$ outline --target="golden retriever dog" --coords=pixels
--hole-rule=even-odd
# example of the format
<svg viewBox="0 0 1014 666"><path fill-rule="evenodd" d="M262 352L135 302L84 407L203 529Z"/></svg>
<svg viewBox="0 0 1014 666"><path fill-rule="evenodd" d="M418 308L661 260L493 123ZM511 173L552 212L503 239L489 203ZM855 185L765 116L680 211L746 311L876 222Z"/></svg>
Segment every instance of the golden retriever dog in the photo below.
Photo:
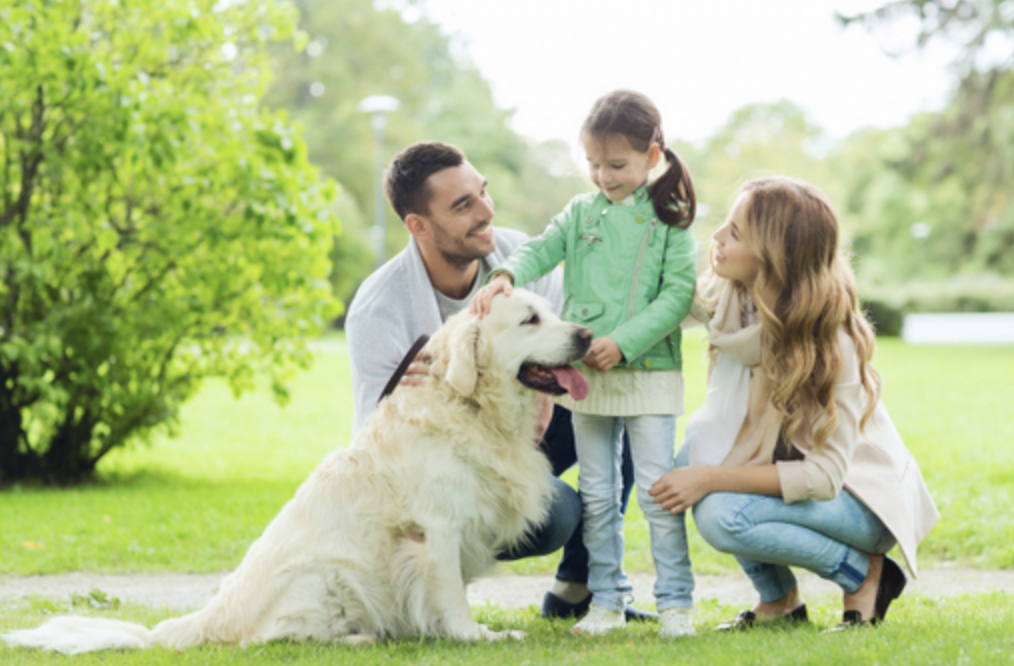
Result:
<svg viewBox="0 0 1014 666"><path fill-rule="evenodd" d="M523 539L527 531L545 520L553 489L548 461L536 444L536 393L587 395L585 379L569 365L586 354L592 332L560 320L542 298L518 288L510 297L496 297L489 314L480 319L464 312L448 320L423 350L432 358L431 373L420 386L400 388L383 401L348 449L338 450L324 460L249 549L237 569L225 579L207 607L188 615L164 621L153 628L114 620L79 617L56 618L35 629L10 632L3 637L8 643L73 653L118 647L187 646L216 642L244 644L283 639L355 642L407 636L446 637L460 640L495 639L518 632L492 632L472 619L465 587L493 566L496 554Z"/></svg>

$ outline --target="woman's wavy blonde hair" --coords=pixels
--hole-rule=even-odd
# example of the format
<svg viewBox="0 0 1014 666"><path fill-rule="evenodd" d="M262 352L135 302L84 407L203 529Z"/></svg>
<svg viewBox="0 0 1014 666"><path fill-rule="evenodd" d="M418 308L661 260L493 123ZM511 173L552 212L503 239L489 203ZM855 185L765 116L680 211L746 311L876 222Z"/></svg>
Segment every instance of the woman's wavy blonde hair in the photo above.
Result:
<svg viewBox="0 0 1014 666"><path fill-rule="evenodd" d="M783 437L788 443L804 423L813 427L813 446L819 450L838 426L835 386L844 363L837 335L842 327L854 342L859 358L862 385L868 399L860 426L864 426L872 415L880 395L881 378L870 363L874 349L874 332L859 307L854 275L846 259L838 253L839 225L832 207L824 193L810 184L776 175L749 181L741 189L746 223L740 231L742 241L759 260L759 270L752 290L761 322L766 354L761 364L772 391L773 405L784 414Z"/></svg>

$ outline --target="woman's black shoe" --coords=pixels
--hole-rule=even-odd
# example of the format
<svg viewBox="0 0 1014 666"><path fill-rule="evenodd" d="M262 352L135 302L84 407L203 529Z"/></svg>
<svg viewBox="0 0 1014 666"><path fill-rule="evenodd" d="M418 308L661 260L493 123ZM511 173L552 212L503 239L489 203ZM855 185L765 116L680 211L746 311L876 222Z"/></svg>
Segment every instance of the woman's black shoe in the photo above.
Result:
<svg viewBox="0 0 1014 666"><path fill-rule="evenodd" d="M884 556L883 566L877 592L874 616L870 621L874 626L884 619L891 603L900 596L907 584L907 580L899 565L889 558Z"/></svg>
<svg viewBox="0 0 1014 666"><path fill-rule="evenodd" d="M907 580L899 565L885 555L875 601L874 615L868 622L864 620L860 612L855 610L847 610L843 612L842 623L824 633L833 633L867 625L875 626L883 620L892 601L899 597L907 584Z"/></svg>
<svg viewBox="0 0 1014 666"><path fill-rule="evenodd" d="M787 622L792 624L808 622L808 615L805 603L778 618L773 620L758 622L756 614L750 610L741 611L733 620L714 627L714 631L746 630L752 628L758 624L765 624L771 622Z"/></svg>
<svg viewBox="0 0 1014 666"><path fill-rule="evenodd" d="M861 612L854 610L847 610L843 612L843 618L841 622L833 628L825 630L823 633L834 633L846 631L869 624L862 618Z"/></svg>

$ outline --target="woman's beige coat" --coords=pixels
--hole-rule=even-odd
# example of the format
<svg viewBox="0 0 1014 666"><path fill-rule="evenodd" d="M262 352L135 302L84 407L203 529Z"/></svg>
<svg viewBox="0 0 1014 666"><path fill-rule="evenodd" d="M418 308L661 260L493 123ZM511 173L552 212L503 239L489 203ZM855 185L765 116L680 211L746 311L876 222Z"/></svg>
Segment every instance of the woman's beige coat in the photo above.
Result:
<svg viewBox="0 0 1014 666"><path fill-rule="evenodd" d="M776 462L782 496L787 504L806 500L825 501L836 498L844 486L878 516L897 541L910 571L917 576L916 547L940 518L915 460L905 446L881 401L863 428L859 426L869 400L861 382L859 357L853 340L842 328L837 336L844 362L834 390L838 424L821 450L814 450L812 436L815 424L803 421L790 444L802 455ZM722 466L770 465L778 444L784 416L772 405L771 390L760 367L764 353L760 326L735 289L728 287L720 293L717 310L708 323L710 344L750 370L748 403L741 406L746 415L735 418L736 405L708 412L699 445L714 447L723 433L736 432L727 453L719 453ZM709 378L709 401L713 391L718 397L730 388L716 383L714 371ZM704 311L695 314L695 320L709 321ZM691 432L696 413L687 424L687 440ZM741 424L729 423L729 419L743 418Z"/></svg>
<svg viewBox="0 0 1014 666"><path fill-rule="evenodd" d="M815 452L809 437L797 436L791 443L807 457L801 461L785 461L777 463L783 497L787 503L808 499L825 500L835 497L843 485L877 515L897 540L910 571L917 576L916 548L940 517L915 460L902 441L882 402L878 402L874 414L861 430L859 426L866 404L866 395L860 382L859 360L852 339L842 331L839 336L844 362L835 397L838 413L838 426L822 449ZM811 432L810 428L802 427L799 432Z"/></svg>

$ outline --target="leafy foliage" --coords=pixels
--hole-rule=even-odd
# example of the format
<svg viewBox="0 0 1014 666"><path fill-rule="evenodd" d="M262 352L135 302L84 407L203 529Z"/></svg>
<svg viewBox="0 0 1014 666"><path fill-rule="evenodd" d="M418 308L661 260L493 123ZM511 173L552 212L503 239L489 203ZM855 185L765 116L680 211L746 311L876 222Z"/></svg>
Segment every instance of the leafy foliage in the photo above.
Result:
<svg viewBox="0 0 1014 666"><path fill-rule="evenodd" d="M829 154L831 144L824 131L810 120L805 110L789 100L782 100L777 102L749 104L737 110L705 143L702 149L696 152L689 146L677 145L675 151L686 160L695 181L698 199L706 204L706 211L701 220L708 230L716 229L733 205L738 187L751 178L773 173L783 174L816 183L834 195Z"/></svg>
<svg viewBox="0 0 1014 666"><path fill-rule="evenodd" d="M850 16L838 14L839 21L845 26L858 22L874 32L910 17L917 22L913 45L920 49L933 41L944 41L957 48L954 63L960 78L967 78L977 71L1000 72L1009 70L1014 63L1014 43L1010 40L1014 27L1014 11L1009 0L891 0L875 9Z"/></svg>
<svg viewBox="0 0 1014 666"><path fill-rule="evenodd" d="M849 149L861 158L851 163L850 208L867 224L856 237L857 252L871 257L866 270L872 282L895 282L916 277L940 280L959 273L986 274L1014 277L1014 201L1010 188L1014 178L1014 4L1007 0L895 0L874 11L841 19L844 23L861 22L873 31L913 18L917 27L913 45L920 47L937 40L955 50L953 65L958 82L952 101L941 113L917 115L906 127L857 137Z"/></svg>
<svg viewBox="0 0 1014 666"><path fill-rule="evenodd" d="M458 145L488 181L497 206L497 223L537 234L573 195L591 187L576 170L565 143L557 142L534 145L509 128L512 112L496 106L489 85L458 43L418 11L413 0L377 2L370 0L297 0L301 28L309 36L305 48L298 53L276 50L276 78L264 101L272 107L285 109L305 127L312 162L343 186L339 198L346 233L337 239L334 258L336 294L345 299L373 267L373 242L368 239L367 228L372 223L375 146L369 116L358 110L359 101L373 94L391 95L402 103L398 111L391 113L384 139L384 164L406 145L421 140L440 140ZM409 236L389 206L385 205L387 257L404 247ZM581 119L575 118L575 136Z"/></svg>
<svg viewBox="0 0 1014 666"><path fill-rule="evenodd" d="M258 108L267 78L266 43L294 36L294 12L285 5L204 0L137 0L130 2L71 0L0 0L0 274L0 481L34 476L57 484L86 478L105 453L160 425L173 425L178 407L207 376L226 376L236 392L250 386L256 369L267 368L277 396L284 399L286 374L310 360L301 337L319 330L337 310L328 285L328 251L338 224L327 208L334 191L308 163L304 144L284 114Z"/></svg>

